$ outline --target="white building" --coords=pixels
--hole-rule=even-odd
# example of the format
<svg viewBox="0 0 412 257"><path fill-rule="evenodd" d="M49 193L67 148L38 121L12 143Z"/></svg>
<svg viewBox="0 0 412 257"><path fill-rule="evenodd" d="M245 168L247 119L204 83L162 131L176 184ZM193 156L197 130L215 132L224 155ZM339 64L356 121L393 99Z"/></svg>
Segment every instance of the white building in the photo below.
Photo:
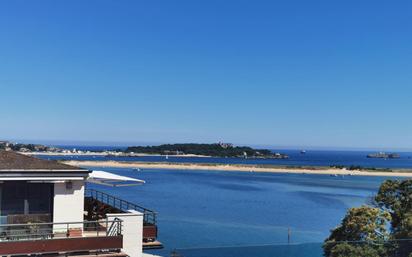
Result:
<svg viewBox="0 0 412 257"><path fill-rule="evenodd" d="M156 240L157 235L156 214L151 211L115 197L98 191L85 189L86 181L108 185L128 185L137 183L141 181L104 172L95 172L55 162L35 158L8 151L0 151L0 255L14 255L47 254L68 256L72 255L89 254L109 256L122 256L141 257L143 247L162 247Z"/></svg>

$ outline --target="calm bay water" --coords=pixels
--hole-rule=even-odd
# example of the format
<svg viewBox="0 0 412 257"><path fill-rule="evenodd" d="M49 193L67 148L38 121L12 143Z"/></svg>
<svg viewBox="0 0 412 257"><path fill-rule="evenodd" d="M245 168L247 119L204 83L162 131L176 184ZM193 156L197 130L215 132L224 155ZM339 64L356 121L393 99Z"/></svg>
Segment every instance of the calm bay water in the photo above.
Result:
<svg viewBox="0 0 412 257"><path fill-rule="evenodd" d="M122 188L111 188L95 185L89 186L105 191L159 212L159 239L166 247L161 253L168 253L175 248L206 248L224 246L241 246L271 244L286 244L288 227L292 232L292 243L301 243L322 242L328 234L330 229L338 225L348 208L367 203L385 178L381 177L357 177L353 176L335 177L320 175L272 174L238 172L161 170L149 170L135 171L131 169L105 168L102 169L119 174L144 179L147 183L141 186ZM320 245L318 244L312 256L320 256Z"/></svg>
<svg viewBox="0 0 412 257"><path fill-rule="evenodd" d="M154 252L168 257L171 250L176 249L186 257L244 257L248 256L265 257L273 256L282 257L322 257L321 243L328 235L330 230L338 225L345 214L348 208L368 203L386 177L332 176L322 175L249 173L245 172L196 171L144 169L138 172L131 169L94 167L94 168L145 180L146 184L141 186L122 188L112 188L95 185L90 186L154 210L158 212L159 239L164 245L166 249ZM171 157L167 159L163 156L126 157L78 156L40 156L46 159L137 161L160 162L173 162L263 164L302 166L359 165L365 167L394 168L412 168L412 153L402 153L400 159L369 159L365 156L371 152L347 151L309 151L304 155L297 151L280 151L291 156L286 160L263 159L213 158L193 158ZM291 240L295 245L285 246L288 241L288 229L291 229ZM270 246L252 246L254 245L272 245Z"/></svg>

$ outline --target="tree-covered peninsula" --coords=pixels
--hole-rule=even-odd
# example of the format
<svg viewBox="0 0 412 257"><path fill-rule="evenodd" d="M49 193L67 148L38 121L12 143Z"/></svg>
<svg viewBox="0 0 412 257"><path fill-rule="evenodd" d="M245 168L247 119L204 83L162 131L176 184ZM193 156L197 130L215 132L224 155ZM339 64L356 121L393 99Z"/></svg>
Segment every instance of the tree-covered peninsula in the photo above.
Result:
<svg viewBox="0 0 412 257"><path fill-rule="evenodd" d="M254 149L250 147L244 146L234 146L231 144L226 143L206 144L200 144L191 143L187 144L164 144L156 146L133 146L129 147L124 151L127 153L160 154L167 155L182 155L187 154L207 156L220 157L264 158L288 158L286 154L274 153L267 149Z"/></svg>

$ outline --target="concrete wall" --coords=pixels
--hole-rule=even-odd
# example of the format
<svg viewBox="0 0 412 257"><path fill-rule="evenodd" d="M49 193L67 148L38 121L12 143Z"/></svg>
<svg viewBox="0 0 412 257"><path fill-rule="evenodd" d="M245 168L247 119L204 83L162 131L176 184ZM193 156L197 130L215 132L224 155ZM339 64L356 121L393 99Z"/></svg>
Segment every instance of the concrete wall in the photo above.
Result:
<svg viewBox="0 0 412 257"><path fill-rule="evenodd" d="M127 254L131 257L142 257L143 242L143 214L139 212L135 211L129 211L129 213L113 214L107 214L107 218L109 222L116 218L122 219L122 222L123 247L122 251Z"/></svg>
<svg viewBox="0 0 412 257"><path fill-rule="evenodd" d="M68 188L65 183L54 183L54 192L53 215L53 222L83 222L84 216L84 181L72 181L72 187ZM82 224L74 225L74 224L70 227L82 227Z"/></svg>

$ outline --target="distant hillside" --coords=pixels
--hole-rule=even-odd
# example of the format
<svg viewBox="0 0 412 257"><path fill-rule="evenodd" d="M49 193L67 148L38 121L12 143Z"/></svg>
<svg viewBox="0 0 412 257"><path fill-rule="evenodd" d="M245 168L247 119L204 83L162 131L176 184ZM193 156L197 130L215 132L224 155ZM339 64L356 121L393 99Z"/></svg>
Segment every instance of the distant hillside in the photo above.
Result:
<svg viewBox="0 0 412 257"><path fill-rule="evenodd" d="M165 154L176 155L189 154L209 156L218 157L241 157L264 158L287 158L287 156L282 154L275 154L267 149L254 149L250 147L242 146L234 146L231 144L220 143L214 144L196 144L192 143L190 144L165 144L157 146L136 146L128 147L124 152L131 153L160 154L167 155Z"/></svg>
<svg viewBox="0 0 412 257"><path fill-rule="evenodd" d="M8 150L24 152L39 152L54 151L58 150L57 148L45 146L40 144L27 144L13 143L6 141L0 141L0 150Z"/></svg>

